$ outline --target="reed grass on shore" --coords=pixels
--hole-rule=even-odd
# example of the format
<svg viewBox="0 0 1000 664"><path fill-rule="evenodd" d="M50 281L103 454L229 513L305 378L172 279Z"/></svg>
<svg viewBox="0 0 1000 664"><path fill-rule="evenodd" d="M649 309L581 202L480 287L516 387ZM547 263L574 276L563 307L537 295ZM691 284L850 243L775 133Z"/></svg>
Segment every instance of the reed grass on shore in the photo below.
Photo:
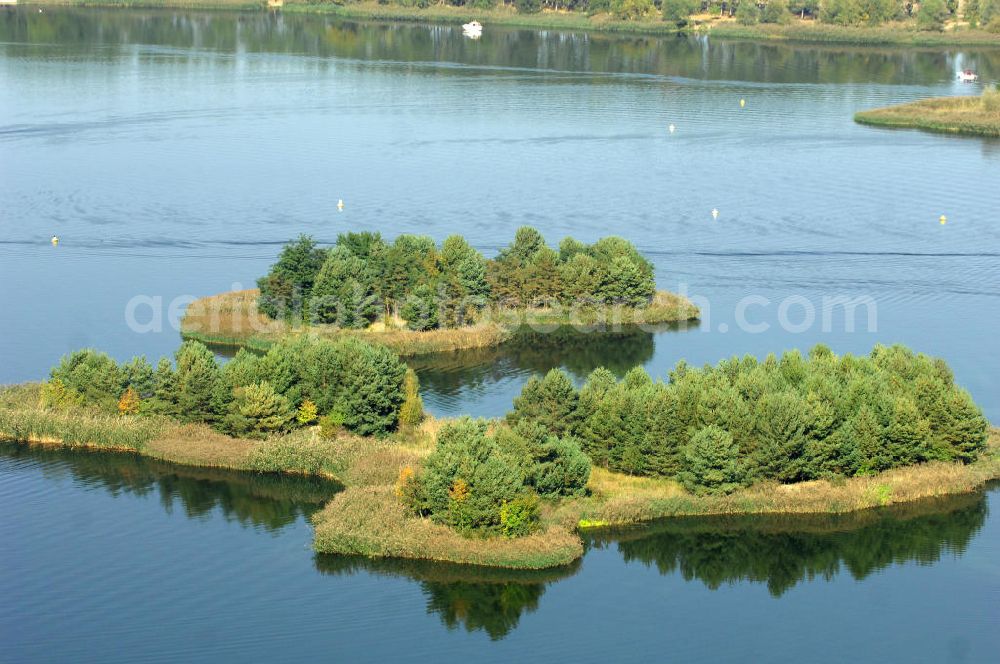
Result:
<svg viewBox="0 0 1000 664"><path fill-rule="evenodd" d="M460 350L498 346L510 340L519 329L529 328L542 330L562 326L590 329L612 328L696 320L699 314L697 307L683 296L663 291L657 292L650 304L642 308L612 306L569 309L539 309L513 310L494 308L484 313L484 321L467 327L418 331L378 324L363 330L346 329L330 325L297 326L265 316L257 308L258 289L229 292L198 299L187 308L180 327L183 336L203 343L263 351L276 341L291 335L306 333L330 339L352 337L387 346L401 356L408 357Z"/></svg>
<svg viewBox="0 0 1000 664"><path fill-rule="evenodd" d="M1000 479L1000 429L991 429L989 447L978 462L967 465L956 463L934 462L889 470L874 476L783 484L763 482L725 496L696 496L686 492L673 481L653 478L635 478L599 470L594 472L591 484L593 495L579 505L579 518L584 526L626 525L672 516L686 516L752 514L842 514L948 495L977 491L991 480Z"/></svg>
<svg viewBox="0 0 1000 664"><path fill-rule="evenodd" d="M993 137L1000 137L1000 91L987 91L981 96L970 96L926 99L904 104L860 112L853 117L857 123L892 128L913 128L942 133L949 133Z"/></svg>
<svg viewBox="0 0 1000 664"><path fill-rule="evenodd" d="M541 532L522 538L467 538L444 526L409 513L394 493L394 483L403 467L417 468L433 449L441 422L433 419L384 439L344 435L332 440L321 439L314 428L264 441L231 438L200 424L182 424L163 418L94 415L87 411L58 411L40 407L38 384L0 388L0 439L131 452L182 465L273 473L313 475L337 480L348 487L313 517L317 552L406 558L518 569L537 569L568 564L583 554L583 544L575 531L585 527L630 525L670 516L784 514L840 514L954 494L975 492L988 481L1000 478L1000 430L992 428L987 449L976 463L966 465L937 462L887 471L876 476L786 484L762 483L726 496L694 496L673 480L630 476L597 468L592 471L588 497L553 500L543 504Z"/></svg>
<svg viewBox="0 0 1000 664"><path fill-rule="evenodd" d="M322 510L314 515L315 534L314 547L318 552L377 557L402 557L495 567L523 569L539 569L569 564L583 555L583 545L579 537L563 526L554 524L535 534L514 539L500 537L482 538L465 537L451 529L427 519L411 515L395 495L392 486L350 488L339 494Z"/></svg>
<svg viewBox="0 0 1000 664"><path fill-rule="evenodd" d="M794 20L786 24L762 24L745 26L733 21L722 21L695 26L695 31L725 39L759 41L778 41L794 43L833 44L859 46L907 46L928 47L951 46L1000 46L1000 36L980 29L961 28L944 31L922 31L917 29L914 22L899 22L870 27L833 25L812 20Z"/></svg>

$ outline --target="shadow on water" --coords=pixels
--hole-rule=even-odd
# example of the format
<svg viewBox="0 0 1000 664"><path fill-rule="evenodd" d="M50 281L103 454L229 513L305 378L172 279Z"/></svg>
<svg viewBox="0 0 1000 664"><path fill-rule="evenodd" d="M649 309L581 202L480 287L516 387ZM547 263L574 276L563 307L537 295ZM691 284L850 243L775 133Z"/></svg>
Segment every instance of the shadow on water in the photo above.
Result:
<svg viewBox="0 0 1000 664"><path fill-rule="evenodd" d="M407 363L418 374L423 398L431 410L450 416L468 413L466 398L476 395L478 399L496 401L490 415L503 413L510 408L512 396L509 391L494 389L498 382L514 379L526 380L531 374L543 374L554 368L563 368L580 383L596 368L605 367L620 378L631 368L647 364L655 354L655 335L668 332L681 332L697 329L698 321L622 327L614 331L604 330L583 331L569 326L561 326L549 331L537 331L526 327L520 330L508 341L500 346L470 349L406 358ZM230 346L208 344L221 362L229 361L238 350Z"/></svg>
<svg viewBox="0 0 1000 664"><path fill-rule="evenodd" d="M681 574L686 581L699 580L712 590L724 585L743 582L764 583L775 598L802 582L819 578L830 581L843 571L859 581L892 565L914 562L924 565L935 563L945 554L962 555L986 521L988 510L985 492L934 499L847 515L755 516L668 519L643 528L602 530L589 535L589 545L601 548L615 544L625 560L655 566L663 575Z"/></svg>
<svg viewBox="0 0 1000 664"><path fill-rule="evenodd" d="M821 579L832 583L843 571L858 580L903 563L934 564L946 554L962 556L987 519L987 494L982 492L845 515L719 517L670 519L639 527L587 531L584 536L587 550L617 547L625 562L654 566L664 575L680 574L686 581L698 580L711 590L726 584L763 583L776 598L800 583ZM199 519L219 509L226 519L274 533L319 509L340 487L332 482L303 478L184 467L129 454L82 451L4 443L0 445L0 461L37 466L49 478L69 477L81 487L101 489L116 497L157 495L164 510L173 513L179 504L188 518ZM313 557L316 570L324 575L347 576L362 573L417 581L426 599L426 609L450 629L485 632L492 640L502 639L518 626L522 616L536 611L548 586L577 574L585 564L581 560L559 569L518 571L411 560L383 559L318 554Z"/></svg>
<svg viewBox="0 0 1000 664"><path fill-rule="evenodd" d="M425 400L431 405L459 402L469 392L480 391L505 379L526 378L533 374L543 374L553 368L563 368L581 383L594 369L604 366L621 378L632 367L644 365L652 359L655 349L655 333L694 329L694 323L682 326L674 324L623 328L619 330L583 332L566 325L549 332L539 332L527 328L520 331L508 342L498 347L462 350L448 353L412 358L407 361L418 375ZM510 408L510 400L504 391L504 403L497 405L500 413Z"/></svg>
<svg viewBox="0 0 1000 664"><path fill-rule="evenodd" d="M859 581L890 566L913 562L926 566L939 561L944 554L961 555L984 525L988 511L985 492L931 500L850 515L718 517L670 519L643 527L589 531L585 538L588 549L617 546L626 563L654 564L663 576L680 573L686 581L699 580L712 591L725 584L764 583L775 598L802 582L818 579L833 581L843 570ZM418 581L426 598L428 614L436 614L449 629L463 627L470 632L481 630L497 641L516 629L523 614L535 611L548 585L573 576L582 568L581 562L555 570L519 571L471 567L420 561L316 555L315 566L323 574L348 575L363 572Z"/></svg>
<svg viewBox="0 0 1000 664"><path fill-rule="evenodd" d="M548 585L571 576L581 568L580 560L568 566L547 570L503 570L416 560L384 559L318 554L314 558L317 570L328 575L352 575L361 571L386 576L411 579L419 583L427 601L427 614L436 614L448 629L463 627L469 632L483 630L493 640L500 640L517 627L523 614L535 611Z"/></svg>
<svg viewBox="0 0 1000 664"><path fill-rule="evenodd" d="M164 510L171 514L179 505L188 518L202 518L218 508L227 520L235 521L247 527L256 527L276 532L315 512L341 488L339 484L324 479L241 472L178 465L132 454L44 447L13 443L0 443L0 458L37 465L47 477L69 476L82 486L104 489L114 496L125 494L140 496L157 495Z"/></svg>

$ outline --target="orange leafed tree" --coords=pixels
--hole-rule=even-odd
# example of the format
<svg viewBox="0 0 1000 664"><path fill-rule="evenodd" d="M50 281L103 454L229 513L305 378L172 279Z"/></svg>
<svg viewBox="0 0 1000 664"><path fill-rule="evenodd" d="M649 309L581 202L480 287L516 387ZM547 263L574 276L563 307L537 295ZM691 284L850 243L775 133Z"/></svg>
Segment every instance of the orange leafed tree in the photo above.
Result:
<svg viewBox="0 0 1000 664"><path fill-rule="evenodd" d="M118 410L121 415L133 415L138 413L140 408L140 398L137 392L130 386L125 391L120 398L118 402Z"/></svg>

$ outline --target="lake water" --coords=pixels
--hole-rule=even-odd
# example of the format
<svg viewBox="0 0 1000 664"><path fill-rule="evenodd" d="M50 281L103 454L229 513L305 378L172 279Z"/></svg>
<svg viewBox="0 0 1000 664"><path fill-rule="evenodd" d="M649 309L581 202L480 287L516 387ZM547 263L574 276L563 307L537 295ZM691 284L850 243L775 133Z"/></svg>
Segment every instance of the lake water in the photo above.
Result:
<svg viewBox="0 0 1000 664"><path fill-rule="evenodd" d="M491 255L523 224L537 226L553 244L566 234L589 241L610 233L626 236L654 262L659 286L696 296L706 315L699 326L576 338L544 336L506 347L417 361L427 407L437 414L503 414L528 375L561 365L580 378L600 364L621 373L639 363L660 377L681 357L697 364L825 342L838 352L867 352L873 343L900 343L945 358L994 422L1000 421L1000 360L995 339L1000 316L1000 142L867 128L850 121L856 110L934 95L977 94L982 88L954 82L955 70L973 67L984 80L1000 80L1000 50L899 50L766 45L683 38L631 38L490 28L475 42L453 27L359 24L282 15L0 8L0 383L41 379L63 353L89 344L125 358L173 353L180 340L169 319L191 298L254 284L287 239L305 231L328 243L347 230L463 235ZM322 489L258 487L245 478L28 451L4 450L0 473L0 661L308 658L371 659L425 656L596 660L614 658L985 661L1000 647L1000 522L988 512L998 492L872 523L665 526L595 540L578 567L542 575L482 577L460 568L313 558L306 516ZM831 297L863 301L853 333L841 309L822 320ZM138 296L137 319L148 331L126 322Z"/></svg>
<svg viewBox="0 0 1000 664"><path fill-rule="evenodd" d="M588 537L586 557L567 568L522 574L410 561L375 561L312 554L307 516L335 491L333 486L171 466L125 455L46 450L2 443L0 453L0 589L0 661L378 661L452 659L483 661L823 661L992 662L998 646L1000 523L992 514L1000 507L1000 490L848 518L686 519Z"/></svg>

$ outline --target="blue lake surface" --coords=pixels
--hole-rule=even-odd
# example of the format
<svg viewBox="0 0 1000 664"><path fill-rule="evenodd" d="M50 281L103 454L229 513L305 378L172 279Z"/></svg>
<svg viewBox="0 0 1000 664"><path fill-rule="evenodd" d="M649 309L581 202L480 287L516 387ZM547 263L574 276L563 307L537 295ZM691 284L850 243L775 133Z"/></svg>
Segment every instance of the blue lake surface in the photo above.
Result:
<svg viewBox="0 0 1000 664"><path fill-rule="evenodd" d="M174 319L189 299L254 284L287 239L306 232L327 243L346 230L462 235L491 256L524 224L538 227L553 245L568 234L588 242L610 233L628 237L654 263L659 286L694 296L705 312L700 326L573 340L543 340L416 361L428 409L438 414L500 415L529 375L562 365L579 378L601 364L621 373L638 363L662 377L680 358L694 364L826 343L837 352L866 353L874 343L902 343L947 360L993 422L1000 422L1000 142L858 126L850 119L857 110L936 95L978 94L982 87L954 82L955 70L973 67L986 82L1000 79L1000 50L836 48L490 28L475 42L453 27L349 23L321 17L216 12L0 9L0 384L42 379L64 352L90 345L122 358L171 354L180 343ZM180 469L12 447L0 458L0 657L1 661L374 660L424 658L733 661L991 661L1000 646L1000 526L996 490L882 520L756 528L730 523L694 524L691 532L657 526L592 542L579 566L534 577L499 577L440 566L314 558L306 518L320 490L260 488L241 476L200 476ZM866 301L851 332L843 307L822 315L832 297ZM139 296L138 318L154 331L129 326L126 313Z"/></svg>

